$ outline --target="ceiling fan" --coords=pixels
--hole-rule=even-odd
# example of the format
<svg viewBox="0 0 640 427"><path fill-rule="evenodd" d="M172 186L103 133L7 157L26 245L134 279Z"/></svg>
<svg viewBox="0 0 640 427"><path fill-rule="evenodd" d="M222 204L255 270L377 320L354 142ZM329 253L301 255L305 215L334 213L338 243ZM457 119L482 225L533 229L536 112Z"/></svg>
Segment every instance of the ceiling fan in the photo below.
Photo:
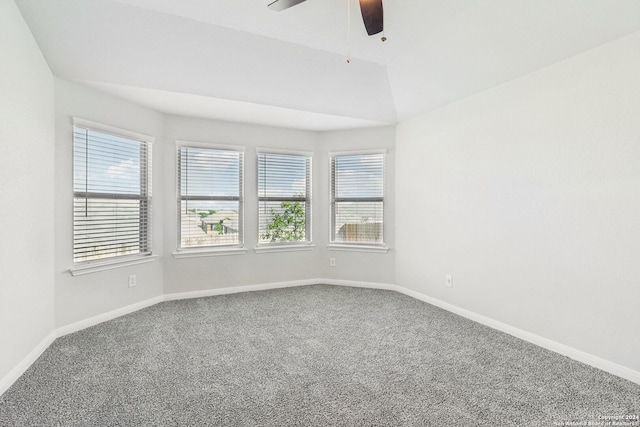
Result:
<svg viewBox="0 0 640 427"><path fill-rule="evenodd" d="M367 32L370 36L382 32L384 28L383 13L383 5L382 0L359 0L360 7L363 20ZM276 0L267 5L269 8L276 11L282 11L305 1L306 0Z"/></svg>

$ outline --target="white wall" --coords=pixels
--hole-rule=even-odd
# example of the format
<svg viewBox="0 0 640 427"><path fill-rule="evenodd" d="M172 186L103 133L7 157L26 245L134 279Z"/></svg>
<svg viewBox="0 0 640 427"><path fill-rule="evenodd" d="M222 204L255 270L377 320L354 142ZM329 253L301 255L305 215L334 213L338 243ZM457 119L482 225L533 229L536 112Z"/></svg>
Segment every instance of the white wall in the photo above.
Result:
<svg viewBox="0 0 640 427"><path fill-rule="evenodd" d="M55 124L56 128L55 157L55 275L56 327L61 327L161 295L163 291L162 261L164 212L162 208L166 175L163 170L163 116L158 113L72 82L55 79ZM68 271L73 265L72 249L73 227L72 215L73 193L72 180L73 176L72 165L72 120L74 116L107 125L155 137L153 148L153 179L152 186L153 208L153 253L160 255L158 261L79 276L71 276ZM128 275L137 275L137 287L128 288Z"/></svg>
<svg viewBox="0 0 640 427"><path fill-rule="evenodd" d="M324 278L390 283L394 281L394 254L369 254L346 252L328 252L325 246L328 242L328 151L385 148L389 150L387 178L388 188L393 188L393 149L395 133L392 127L355 131L322 133L163 115L72 82L56 79L56 201L56 256L55 269L56 291L56 327L62 327L166 293L180 293L240 286ZM159 257L156 262L73 277L68 271L72 264L72 120L74 116L157 137L153 149L154 251ZM245 146L245 240L246 254L175 259L177 229L175 140L185 140ZM316 246L312 251L269 253L256 253L257 235L256 146L313 151L313 240ZM389 191L386 212L388 224L393 224L393 192ZM138 284L135 288L127 288L127 276L136 273ZM391 247L394 243L393 226L387 228L387 240ZM338 258L338 267L329 268L329 255Z"/></svg>
<svg viewBox="0 0 640 427"><path fill-rule="evenodd" d="M0 222L2 228L0 234L0 381L52 332L54 323L53 240L54 236L53 205L54 100L53 77L32 36L13 0L0 0L0 137Z"/></svg>
<svg viewBox="0 0 640 427"><path fill-rule="evenodd" d="M316 251L308 251L277 253L255 253L254 249L257 243L257 200L256 147L268 147L313 151L316 145L315 133L308 132L209 120L169 116L166 121L166 135L164 173L166 178L164 211L166 215L164 256L165 293L178 293L238 286L300 280L317 277ZM244 244L248 250L245 254L176 259L172 256L177 247L176 165L176 140L181 140L241 146L245 147L244 200ZM315 202L312 208L315 214L319 206ZM317 224L313 222L313 235L317 229Z"/></svg>
<svg viewBox="0 0 640 427"><path fill-rule="evenodd" d="M328 232L328 223L326 212L328 208L327 177L328 160L324 143L325 135L313 132L180 117L168 117L166 124L165 166L164 170L166 186L165 210L168 219L165 223L165 241L165 293L188 292L237 286L305 280L323 277L328 260L324 255ZM175 140L182 140L246 146L245 159L245 246L248 250L246 254L182 259L176 259L171 255L176 249L176 220ZM313 151L312 197L313 211L312 234L315 247L312 251L269 253L257 253L253 250L258 242L257 207L256 147ZM345 146L358 146L358 142L344 141ZM393 138L393 133L386 135Z"/></svg>
<svg viewBox="0 0 640 427"><path fill-rule="evenodd" d="M404 123L397 127L397 283L441 300L619 364L640 372L640 135L640 32ZM453 288L444 287L445 274L453 274Z"/></svg>
<svg viewBox="0 0 640 427"><path fill-rule="evenodd" d="M338 261L338 267L329 270L329 254L325 246L328 242L328 152L334 150L347 150L381 148L388 148L390 153L389 185L393 185L393 142L395 137L393 128L385 128L344 132L321 133L181 117L169 117L166 122L165 172L165 258L165 293L177 293L238 286L303 280L319 278L339 278L345 280L362 280L387 283L393 283L393 258L391 254L331 253ZM171 255L176 249L177 215L176 211L175 152L175 140L184 140L245 146L245 247L249 249L246 254L183 259L176 259ZM273 253L255 253L254 249L257 243L257 206L256 147L313 151L312 201L313 205L313 240L315 247L313 251ZM387 211L389 222L393 224L393 198L391 195ZM395 241L391 226L388 234L391 242Z"/></svg>

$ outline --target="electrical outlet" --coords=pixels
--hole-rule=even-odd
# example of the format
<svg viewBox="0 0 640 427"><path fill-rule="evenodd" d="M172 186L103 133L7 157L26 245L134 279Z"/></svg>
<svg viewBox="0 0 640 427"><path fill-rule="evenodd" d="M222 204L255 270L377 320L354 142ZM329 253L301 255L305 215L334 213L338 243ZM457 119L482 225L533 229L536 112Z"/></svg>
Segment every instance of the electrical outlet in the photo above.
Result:
<svg viewBox="0 0 640 427"><path fill-rule="evenodd" d="M450 275L446 275L445 278L445 283L447 287L452 287L452 276Z"/></svg>
<svg viewBox="0 0 640 427"><path fill-rule="evenodd" d="M335 267L336 265L336 259L333 257L331 257L330 260L330 265L331 267Z"/></svg>
<svg viewBox="0 0 640 427"><path fill-rule="evenodd" d="M131 287L135 287L137 283L136 279L136 275L130 275L128 279L128 286Z"/></svg>

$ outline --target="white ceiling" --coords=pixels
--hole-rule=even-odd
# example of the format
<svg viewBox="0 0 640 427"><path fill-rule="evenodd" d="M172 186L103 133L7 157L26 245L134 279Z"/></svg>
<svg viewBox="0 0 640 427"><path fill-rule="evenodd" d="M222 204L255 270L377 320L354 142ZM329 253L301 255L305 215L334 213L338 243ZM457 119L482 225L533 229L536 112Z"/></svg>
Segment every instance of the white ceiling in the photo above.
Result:
<svg viewBox="0 0 640 427"><path fill-rule="evenodd" d="M270 0L15 0L54 74L168 113L315 130L325 130L393 124L518 77L640 29L640 0L384 0L386 43L377 36L368 37L362 24L357 0L310 0L279 13L266 8ZM347 38L348 2L351 2L351 37ZM347 64L348 53L354 59Z"/></svg>

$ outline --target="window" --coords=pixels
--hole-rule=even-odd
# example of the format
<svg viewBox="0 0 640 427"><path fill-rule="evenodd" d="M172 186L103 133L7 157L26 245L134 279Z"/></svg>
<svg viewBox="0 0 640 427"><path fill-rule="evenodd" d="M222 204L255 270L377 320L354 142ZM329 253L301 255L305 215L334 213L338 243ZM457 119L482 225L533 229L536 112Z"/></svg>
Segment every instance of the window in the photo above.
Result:
<svg viewBox="0 0 640 427"><path fill-rule="evenodd" d="M259 244L265 245L272 244L284 244L306 242L311 242L311 155L307 153L277 152L258 150L258 157L257 173L258 177L259 229Z"/></svg>
<svg viewBox="0 0 640 427"><path fill-rule="evenodd" d="M76 263L80 262L111 259L128 256L151 255L151 138L116 130L104 132L107 127L96 126L99 130L81 125L81 121L75 120L73 136L73 184L74 198L73 221L73 259Z"/></svg>
<svg viewBox="0 0 640 427"><path fill-rule="evenodd" d="M243 243L243 164L244 155L242 147L207 146L190 143L180 143L177 149L178 203L178 249L232 246L240 247Z"/></svg>
<svg viewBox="0 0 640 427"><path fill-rule="evenodd" d="M330 228L330 242L338 244L361 245L384 245L384 186L385 152L377 151L362 153L336 153L330 154L330 214L331 221Z"/></svg>

